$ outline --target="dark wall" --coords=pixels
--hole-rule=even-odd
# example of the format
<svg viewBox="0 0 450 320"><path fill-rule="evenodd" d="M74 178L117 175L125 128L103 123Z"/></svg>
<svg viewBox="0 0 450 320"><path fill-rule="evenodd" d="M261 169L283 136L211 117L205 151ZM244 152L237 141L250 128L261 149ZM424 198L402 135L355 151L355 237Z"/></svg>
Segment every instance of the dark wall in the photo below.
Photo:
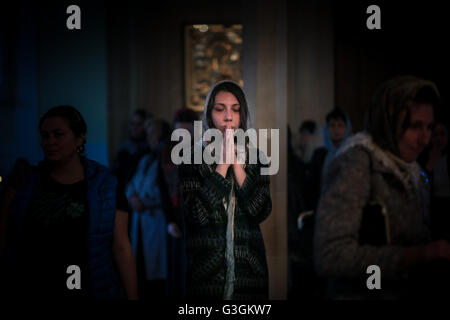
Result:
<svg viewBox="0 0 450 320"><path fill-rule="evenodd" d="M7 175L17 157L24 157L33 162L37 161L40 156L37 135L37 117L38 112L37 95L37 50L36 13L35 8L28 6L23 7L18 5L8 4L3 6L0 15L0 136L0 176Z"/></svg>
<svg viewBox="0 0 450 320"><path fill-rule="evenodd" d="M225 24L241 23L241 1L228 1L226 5L220 2L208 1L167 1L147 3L135 1L129 1L126 6L119 2L107 2L108 50L108 105L109 127L115 129L109 130L110 160L114 155L114 149L127 138L127 119L135 108L143 108L160 117L171 121L176 110L185 106L184 76L184 28L186 24L208 23Z"/></svg>
<svg viewBox="0 0 450 320"><path fill-rule="evenodd" d="M2 174L10 166L15 157L24 156L35 162L40 158L37 133L37 122L40 115L53 105L67 103L79 107L88 120L88 152L95 159L105 163L111 158L117 147L127 136L127 119L133 109L143 107L169 121L176 109L184 106L184 49L183 26L189 23L242 23L245 27L252 17L242 9L242 1L223 2L203 1L128 2L78 1L82 9L82 31L68 31L65 27L66 9L70 1L28 1L4 6L2 11L0 65L2 86L0 91L1 135L0 169ZM288 46L295 42L295 55L289 55L288 67L289 75L298 85L287 89L292 101L299 101L304 98L297 91L312 79L305 71L301 62L312 68L308 61L294 60L302 56L310 57L317 66L312 72L319 78L317 70L325 75L328 69L323 67L322 51L330 46L334 59L329 65L334 78L333 100L350 114L356 130L362 129L364 112L370 96L381 82L397 74L415 74L435 81L441 91L443 106L447 106L450 84L447 76L449 49L446 45L446 10L442 3L431 1L423 3L376 1L334 1L332 19L334 34L330 37L319 36L324 32L306 32L314 39L302 38L301 11L308 10L310 2L297 5L288 7ZM381 7L381 30L366 30L366 7L374 3ZM332 91L325 88L325 92L314 94L318 101ZM258 37L265 37L256 30L244 30L244 34L253 33ZM317 105L301 104L301 108L317 110ZM308 46L308 51L301 50L301 44L317 43L317 46ZM254 62L244 53L244 60L249 66ZM308 21L313 27L317 20L312 14ZM316 114L303 110L297 114L309 116ZM246 2L247 9L254 4ZM321 81L311 81L319 86Z"/></svg>
<svg viewBox="0 0 450 320"><path fill-rule="evenodd" d="M390 77L401 74L410 74L426 78L435 82L441 92L443 105L448 101L449 83L447 72L449 65L448 59L450 50L446 43L447 29L443 2L428 1L419 3L402 1L346 2L334 3L335 39L335 102L349 113L353 121L355 130L363 129L363 115L370 97L378 85ZM380 6L381 12L381 30L367 30L366 25L367 16L366 9L371 4L376 4Z"/></svg>

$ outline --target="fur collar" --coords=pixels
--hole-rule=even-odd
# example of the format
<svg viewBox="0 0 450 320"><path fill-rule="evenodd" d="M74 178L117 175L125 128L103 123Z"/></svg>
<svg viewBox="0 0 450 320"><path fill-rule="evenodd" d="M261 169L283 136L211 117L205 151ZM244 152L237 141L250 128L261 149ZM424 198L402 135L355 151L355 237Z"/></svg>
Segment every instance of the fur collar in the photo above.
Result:
<svg viewBox="0 0 450 320"><path fill-rule="evenodd" d="M384 150L374 143L371 136L363 131L348 138L336 153L336 157L357 146L361 147L368 151L381 166L385 170L393 174L400 180L407 190L415 193L416 194L420 191L422 171L419 165L415 162L409 163L398 157L388 151Z"/></svg>

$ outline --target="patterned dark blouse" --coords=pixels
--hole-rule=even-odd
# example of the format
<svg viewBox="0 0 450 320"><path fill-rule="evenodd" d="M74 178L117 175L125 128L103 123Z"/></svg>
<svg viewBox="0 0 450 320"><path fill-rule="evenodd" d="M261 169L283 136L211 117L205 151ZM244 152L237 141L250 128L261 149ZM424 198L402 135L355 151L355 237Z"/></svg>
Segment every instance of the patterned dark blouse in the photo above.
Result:
<svg viewBox="0 0 450 320"><path fill-rule="evenodd" d="M231 183L235 183L234 242L235 276L232 300L268 299L268 271L264 243L259 225L263 221L269 216L272 206L270 195L270 181L269 176L260 174L260 170L263 165L259 163L245 165L246 179L240 189L234 179L229 179L233 173L232 167L228 171L227 180L215 171L215 165L200 164L182 165L180 169L180 175L183 191L183 198L186 227L187 253L188 262L187 271L187 297L219 300L223 298L227 271L226 262L226 248L227 214L223 201L229 194L231 190Z"/></svg>

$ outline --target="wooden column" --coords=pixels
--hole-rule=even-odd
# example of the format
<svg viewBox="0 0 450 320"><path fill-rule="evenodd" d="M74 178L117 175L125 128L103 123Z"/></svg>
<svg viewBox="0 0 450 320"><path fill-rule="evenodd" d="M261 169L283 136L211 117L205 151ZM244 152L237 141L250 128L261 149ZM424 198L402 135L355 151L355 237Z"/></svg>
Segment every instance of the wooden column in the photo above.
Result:
<svg viewBox="0 0 450 320"><path fill-rule="evenodd" d="M287 235L286 212L287 205L286 154L287 97L287 39L286 16L286 1L272 1L266 0L252 3L243 2L243 67L244 89L247 94L251 110L252 126L257 129L272 128L280 129L279 144L279 172L271 177L271 192L273 207L272 214L261 226L265 243L269 270L270 299L287 299Z"/></svg>

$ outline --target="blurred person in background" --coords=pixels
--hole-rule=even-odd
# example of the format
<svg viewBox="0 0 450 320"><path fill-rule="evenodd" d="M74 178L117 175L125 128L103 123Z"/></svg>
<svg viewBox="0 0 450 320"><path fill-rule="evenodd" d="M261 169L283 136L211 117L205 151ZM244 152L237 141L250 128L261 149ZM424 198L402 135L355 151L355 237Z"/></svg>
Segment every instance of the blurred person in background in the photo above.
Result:
<svg viewBox="0 0 450 320"><path fill-rule="evenodd" d="M350 119L342 109L336 107L326 115L326 125L323 129L323 138L324 146L315 150L309 166L307 181L308 189L308 198L311 202L307 205L311 210L315 210L321 193L323 189L323 181L330 163L334 157L338 149L351 134L352 130Z"/></svg>
<svg viewBox="0 0 450 320"><path fill-rule="evenodd" d="M305 164L309 163L312 157L314 150L314 140L316 132L317 125L315 121L311 120L306 120L301 122L298 132L298 147L294 149L296 149L296 153L300 160L302 160Z"/></svg>
<svg viewBox="0 0 450 320"><path fill-rule="evenodd" d="M144 109L136 109L131 117L129 125L130 135L129 139L124 144L120 146L112 165L112 171L118 180L119 188L124 191L127 184L132 177L142 156L150 152L146 138L145 123L147 117L151 118Z"/></svg>
<svg viewBox="0 0 450 320"><path fill-rule="evenodd" d="M151 118L145 122L146 134L149 152L141 158L135 173L125 189L132 211L130 230L130 235L133 251L136 257L138 274L140 297L145 300L150 299L162 299L168 295L168 234L173 237L181 237L182 233L175 221L170 193L168 188L163 169L163 151L167 144L171 131L169 123L163 120Z"/></svg>
<svg viewBox="0 0 450 320"><path fill-rule="evenodd" d="M449 149L448 136L448 127L442 122L438 121L434 128L430 144L422 154L419 162L427 173L430 179L431 198L430 201L431 206L430 211L430 221L432 233L435 239L443 238L450 241L450 169L450 158L448 154Z"/></svg>
<svg viewBox="0 0 450 320"><path fill-rule="evenodd" d="M170 141L162 151L162 158L161 156L163 170L172 203L172 207L174 215L174 221L180 232L177 236L168 238L169 277L169 296L174 297L183 297L185 293L186 259L186 245L184 237L184 209L182 203L182 190L179 177L179 166L174 164L171 159L171 152L175 142ZM181 108L175 113L172 124L173 130L180 129L185 129L189 131L191 138L191 147L194 142L194 121L198 120L198 115L194 110L187 108Z"/></svg>

